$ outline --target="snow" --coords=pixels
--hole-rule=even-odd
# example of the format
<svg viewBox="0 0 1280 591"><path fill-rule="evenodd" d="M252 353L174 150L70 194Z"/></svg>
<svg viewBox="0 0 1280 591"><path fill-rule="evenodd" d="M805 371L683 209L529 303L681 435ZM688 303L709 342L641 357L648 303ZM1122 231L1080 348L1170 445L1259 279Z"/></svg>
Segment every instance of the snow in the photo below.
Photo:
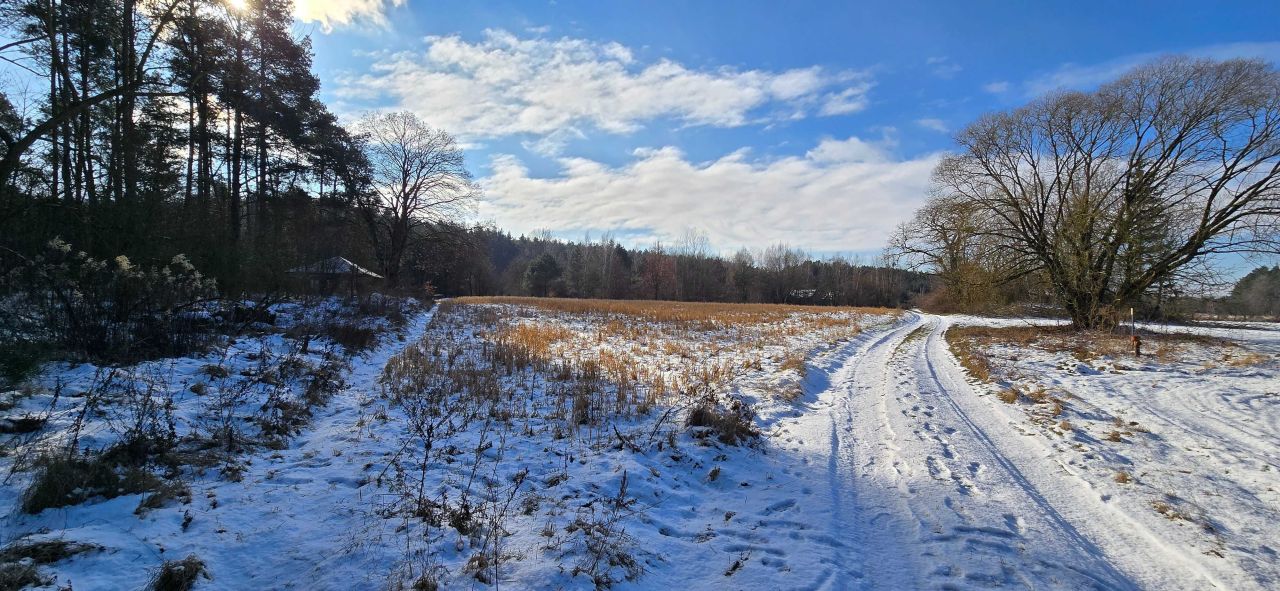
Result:
<svg viewBox="0 0 1280 591"><path fill-rule="evenodd" d="M896 317L862 313L835 317L862 331L814 329L764 340L759 329L724 326L686 335L685 350L663 346L662 333L606 332L592 318L494 306L516 323L559 327L584 338L549 349L557 359L587 359L605 352L628 352L642 369L674 377L690 363L758 368L734 373L725 394L752 403L763 436L752 446L731 446L693 434L677 419L654 428L665 407L613 417L610 429L569 427L556 415L558 382L529 368L502 375L496 407L460 397L447 399L455 430L425 453L411 431L417 402L396 399L383 368L411 349L433 359L478 359L496 333L473 316L414 315L399 335L352 359L342 388L283 449L246 452L238 482L216 469L183 472L194 498L135 515L139 494L24 515L16 508L30 475L18 471L0 486L3 540L64 538L104 547L41 569L77 590L141 588L162 561L195 554L210 572L197 589L357 589L406 585L426 569L446 588L488 588L496 571L475 565L477 556L498 554L497 586L514 589L592 588L590 538L581 523L611 528L606 540L644 572L633 577L624 564L595 566L617 589L796 588L1264 589L1280 576L1273 533L1280 524L1278 332L1265 325L1179 328L1190 333L1229 338L1264 356L1260 363L1233 366L1213 344L1191 345L1174 362L1101 358L1083 364L1069 353L993 345L987 351L1004 372L998 384L981 384L967 376L947 348L944 332L954 324L1016 326L1045 321L936 316L912 311ZM181 431L200 428L201 401L189 388L212 359L197 357L127 367L133 376L162 375L179 391L174 408ZM496 529L479 522L469 535L415 518L405 509L414 489L454 504L471 494L477 513L502 518ZM76 397L37 393L6 414L54 410L46 445L58 440L80 409ZM1012 384L1066 393L1063 415L1048 421L1037 404L1001 402L996 392ZM42 385L69 393L89 386L99 367L51 367ZM252 364L245 356L264 347L284 352L293 345L279 334L233 346L225 364L235 372ZM107 417L87 422L84 444L103 446L114 436ZM784 367L785 356L805 352L805 375ZM1106 440L1118 416L1125 427L1122 443ZM1132 483L1116 482L1119 470L1132 474ZM5 474L16 459L0 458ZM308 310L279 307L297 317Z"/></svg>

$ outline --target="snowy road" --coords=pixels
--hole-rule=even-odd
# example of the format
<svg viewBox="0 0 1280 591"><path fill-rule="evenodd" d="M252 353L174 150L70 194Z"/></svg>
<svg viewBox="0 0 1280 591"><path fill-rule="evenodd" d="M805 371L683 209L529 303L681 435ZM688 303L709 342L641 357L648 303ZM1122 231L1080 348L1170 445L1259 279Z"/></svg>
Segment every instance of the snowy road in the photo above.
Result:
<svg viewBox="0 0 1280 591"><path fill-rule="evenodd" d="M1003 416L990 397L980 398L969 386L943 340L947 319L926 315L913 315L889 331L868 336L832 358L816 378L817 393L809 412L779 424L777 463L798 458L808 469L786 471L794 480L779 483L769 494L783 496L788 489L809 493L791 518L828 528L835 552L821 562L823 575L813 587L886 589L991 587L1087 589L1210 588L1217 583L1205 572L1124 513L1053 456L1050 448Z"/></svg>

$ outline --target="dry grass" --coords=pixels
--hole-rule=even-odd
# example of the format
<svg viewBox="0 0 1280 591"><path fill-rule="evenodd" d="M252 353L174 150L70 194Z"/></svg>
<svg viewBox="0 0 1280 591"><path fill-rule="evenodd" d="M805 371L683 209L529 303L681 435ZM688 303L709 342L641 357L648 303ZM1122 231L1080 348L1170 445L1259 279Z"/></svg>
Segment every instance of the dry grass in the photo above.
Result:
<svg viewBox="0 0 1280 591"><path fill-rule="evenodd" d="M780 321L796 314L815 314L827 316L825 322L834 323L840 322L828 316L833 312L852 312L866 314L901 314L899 310L883 308L830 307L771 304L748 304L636 300L615 300L521 297L504 296L500 297L463 297L454 301L465 304L504 304L530 307L576 315L597 315L631 317L653 323L692 324L707 328L736 324L758 324Z"/></svg>
<svg viewBox="0 0 1280 591"><path fill-rule="evenodd" d="M101 545L82 543L61 540L42 540L38 541L18 541L0 550L0 590L15 590L35 586L47 585L51 582L39 573L38 566L52 564L80 553L101 550Z"/></svg>
<svg viewBox="0 0 1280 591"><path fill-rule="evenodd" d="M1114 481L1121 484L1126 484L1131 483L1133 479L1130 473L1126 471L1121 470L1116 472L1114 476Z"/></svg>
<svg viewBox="0 0 1280 591"><path fill-rule="evenodd" d="M783 371L795 371L803 377L806 373L806 368L805 357L803 353L793 352L785 357L778 368Z"/></svg>
<svg viewBox="0 0 1280 591"><path fill-rule="evenodd" d="M482 337L493 343L514 367L549 367L557 380L564 381L582 373L598 376L616 390L616 410L632 408L641 415L656 405L700 400L707 392L715 392L749 372L763 369L762 357L774 360L781 371L793 370L803 378L806 372L806 349L794 345L796 338L816 336L828 342L851 338L861 332L860 318L867 313L892 314L897 311L878 309L777 305L500 297L464 297L448 303L484 315ZM798 386L778 389L775 395L787 401L798 397L803 390Z"/></svg>
<svg viewBox="0 0 1280 591"><path fill-rule="evenodd" d="M977 343L971 338L967 328L953 328L947 330L944 336L957 360L963 368L967 370L971 377L981 382L988 382L992 380L992 367L989 359L980 349ZM1000 398L1008 403L1016 402L1018 395L1014 390L1011 395L1003 391Z"/></svg>
<svg viewBox="0 0 1280 591"><path fill-rule="evenodd" d="M972 364L979 365L983 373L989 373L990 367L989 360L975 359L969 362L965 359L984 357L982 350L999 345L1004 345L1019 349L1032 348L1053 353L1070 353L1077 361L1088 364L1103 358L1118 359L1134 357L1131 338L1126 334L1091 331L1077 331L1065 326L1040 327L1024 326L1020 327L953 327L948 330L947 339L956 355L967 368ZM1233 349L1238 347L1235 343L1221 338L1198 335L1143 333L1143 358L1152 358L1161 363L1179 362L1185 360L1190 344ZM1248 355L1240 357L1251 362L1259 361L1259 357Z"/></svg>
<svg viewBox="0 0 1280 591"><path fill-rule="evenodd" d="M197 580L203 575L207 577L206 567L203 561L193 554L183 559L165 561L153 577L148 587L151 591L189 591L194 587Z"/></svg>
<svg viewBox="0 0 1280 591"><path fill-rule="evenodd" d="M107 499L159 488L162 483L156 477L144 469L134 466L120 466L99 455L89 455L69 457L60 454L45 456L37 460L38 471L34 480L24 494L21 510L30 514L37 514L46 509L78 504L89 498L101 496Z"/></svg>
<svg viewBox="0 0 1280 591"><path fill-rule="evenodd" d="M1255 352L1237 352L1233 351L1225 354L1223 358L1223 363L1228 366L1233 367L1252 367L1266 364L1272 360L1271 356Z"/></svg>
<svg viewBox="0 0 1280 591"><path fill-rule="evenodd" d="M1176 507L1168 502L1164 501L1152 501L1152 508L1158 513L1172 521L1194 521L1193 517L1181 511Z"/></svg>

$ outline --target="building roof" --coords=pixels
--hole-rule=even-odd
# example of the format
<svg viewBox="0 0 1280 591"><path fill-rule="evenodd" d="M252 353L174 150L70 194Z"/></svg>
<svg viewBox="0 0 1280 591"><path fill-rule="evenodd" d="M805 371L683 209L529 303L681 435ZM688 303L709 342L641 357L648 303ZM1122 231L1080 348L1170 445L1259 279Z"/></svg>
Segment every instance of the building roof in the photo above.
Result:
<svg viewBox="0 0 1280 591"><path fill-rule="evenodd" d="M337 256L328 259L290 269L288 273L308 274L361 275L381 279L381 276L358 265L343 257Z"/></svg>

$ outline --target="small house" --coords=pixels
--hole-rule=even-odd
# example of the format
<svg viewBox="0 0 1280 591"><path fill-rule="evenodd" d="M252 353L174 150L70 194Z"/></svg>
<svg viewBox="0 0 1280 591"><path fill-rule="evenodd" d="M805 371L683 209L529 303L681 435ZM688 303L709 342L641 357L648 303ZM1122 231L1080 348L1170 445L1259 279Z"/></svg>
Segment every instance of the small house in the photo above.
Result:
<svg viewBox="0 0 1280 591"><path fill-rule="evenodd" d="M343 257L337 256L324 260L290 269L287 274L298 278L308 292L320 294L339 294L345 291L350 296L368 292L382 280L382 276L362 267Z"/></svg>

